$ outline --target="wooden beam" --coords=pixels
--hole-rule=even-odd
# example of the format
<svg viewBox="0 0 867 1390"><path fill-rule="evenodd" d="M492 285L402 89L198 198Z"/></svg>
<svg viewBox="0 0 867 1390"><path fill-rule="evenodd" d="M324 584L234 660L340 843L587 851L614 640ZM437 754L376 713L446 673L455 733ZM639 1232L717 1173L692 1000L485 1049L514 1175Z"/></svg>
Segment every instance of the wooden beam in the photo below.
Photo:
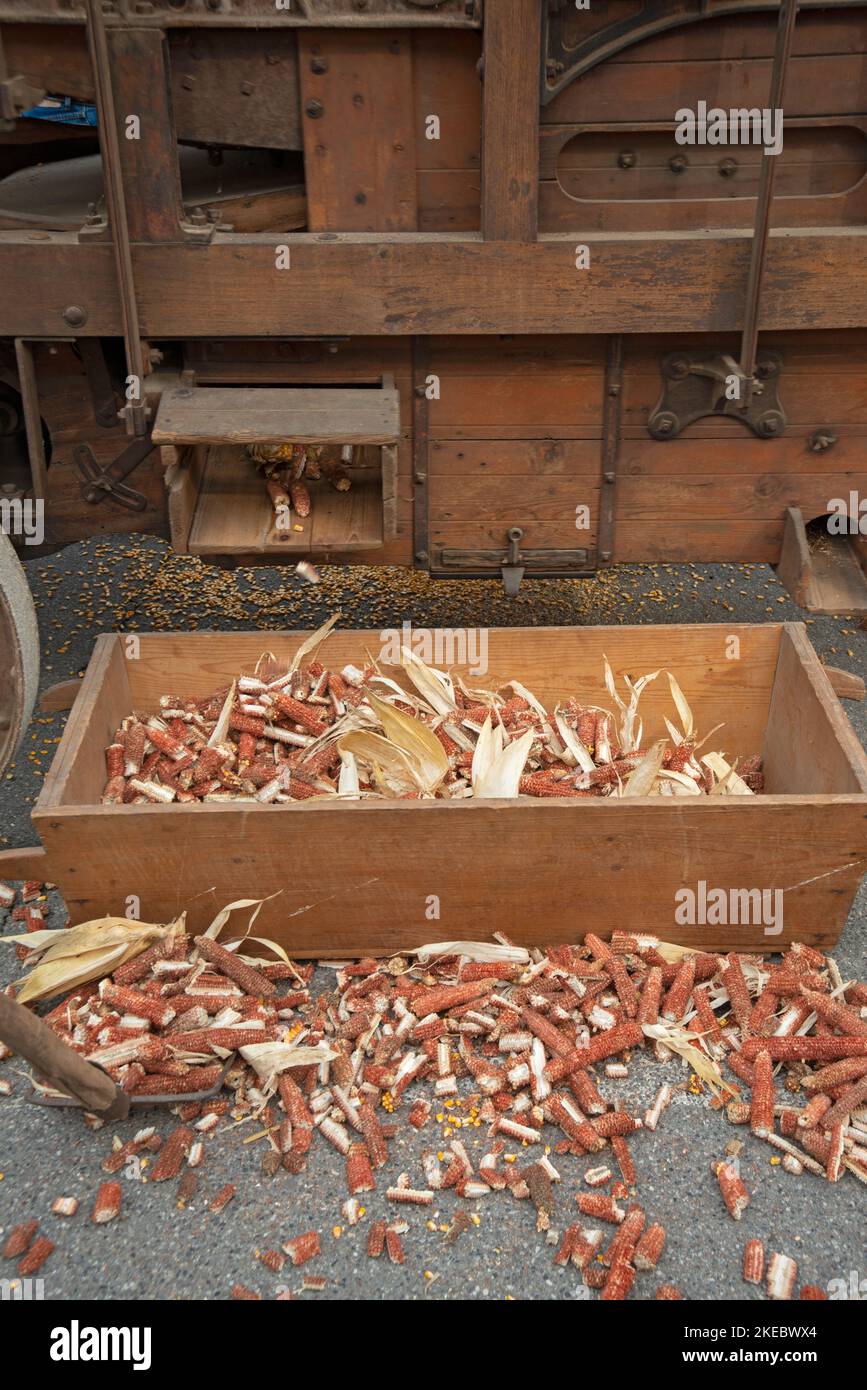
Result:
<svg viewBox="0 0 867 1390"><path fill-rule="evenodd" d="M484 241L472 234L334 234L325 239L313 234L290 235L291 269L276 271L274 236L215 234L212 244L193 248L165 243L132 247L142 333L150 337L249 337L302 335L523 334L694 332L725 333L741 329L750 240L744 233L630 236L586 234L592 266L575 270L575 236L552 235L529 244ZM78 241L73 233L0 232L0 333L6 336L69 336L63 309L74 304L85 309L88 335L119 335L122 329L110 244ZM867 327L867 230L849 228L835 232L810 230L771 235L760 328L763 332Z"/></svg>
<svg viewBox="0 0 867 1390"><path fill-rule="evenodd" d="M482 230L486 240L533 242L537 237L539 161L539 58L541 42L541 0L486 0L484 16L482 170Z"/></svg>
<svg viewBox="0 0 867 1390"><path fill-rule="evenodd" d="M129 233L131 241L180 240L183 209L177 143L171 105L167 44L163 34L156 30L122 29L110 31L107 36L112 60L111 78L114 94ZM138 118L138 136L129 138L136 128L130 124L130 117Z"/></svg>

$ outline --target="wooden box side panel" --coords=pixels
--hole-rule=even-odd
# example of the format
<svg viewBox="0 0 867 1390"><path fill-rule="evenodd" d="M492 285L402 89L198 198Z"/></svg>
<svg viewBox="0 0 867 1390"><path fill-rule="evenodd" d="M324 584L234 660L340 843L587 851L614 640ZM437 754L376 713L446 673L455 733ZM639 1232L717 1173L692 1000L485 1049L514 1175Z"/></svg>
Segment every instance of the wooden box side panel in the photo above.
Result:
<svg viewBox="0 0 867 1390"><path fill-rule="evenodd" d="M762 748L778 654L780 625L679 625L662 630L648 626L597 628L413 630L412 648L432 665L454 669L473 687L495 688L517 678L549 709L573 694L588 704L612 707L603 679L603 662L606 655L623 692L622 675L638 676L665 667L673 671L691 706L700 735L722 722L725 726L713 743L730 755L748 756ZM132 702L143 712L154 711L169 685L178 696L195 697L211 693L242 672L251 672L266 650L286 665L308 633L201 633L141 634L139 659L127 663ZM328 665L339 669L348 662L362 664L366 652L385 665L394 661L404 634L396 629L333 632L317 655ZM667 679L663 672L645 690L640 705L647 739L664 733L663 715L677 718ZM739 659L729 659L732 637L739 639ZM391 669L389 674L403 679L400 669Z"/></svg>
<svg viewBox="0 0 867 1390"><path fill-rule="evenodd" d="M79 692L74 702L55 758L47 775L33 815L34 823L39 824L40 817L59 805L93 805L99 803L106 779L104 750L112 741L119 722L132 711L132 698L121 636L111 634L98 637Z"/></svg>
<svg viewBox="0 0 867 1390"><path fill-rule="evenodd" d="M867 793L867 757L809 641L803 624L786 624L782 632L779 659L774 684L764 750L765 777L768 790L776 794Z"/></svg>
<svg viewBox="0 0 867 1390"><path fill-rule="evenodd" d="M348 956L397 952L433 939L486 938L501 929L525 946L580 941L589 929L607 937L616 929L637 929L707 950L776 951L797 939L828 948L840 934L867 857L867 826L862 799L828 798L820 805L770 799L761 802L594 804L527 803L356 805L346 814L331 806L262 807L253 812L229 806L188 807L177 813L158 807L60 809L41 828L52 870L75 922L121 910L130 893L140 897L143 920L167 922L185 908L192 931L201 931L223 905L240 898L279 895L265 903L255 925L257 934L274 939L294 956ZM765 915L748 913L749 921L704 924L700 909L687 924L675 915L686 888L699 898L702 882L709 888L765 893ZM432 901L438 904L438 919L428 919ZM238 913L237 934L247 925Z"/></svg>

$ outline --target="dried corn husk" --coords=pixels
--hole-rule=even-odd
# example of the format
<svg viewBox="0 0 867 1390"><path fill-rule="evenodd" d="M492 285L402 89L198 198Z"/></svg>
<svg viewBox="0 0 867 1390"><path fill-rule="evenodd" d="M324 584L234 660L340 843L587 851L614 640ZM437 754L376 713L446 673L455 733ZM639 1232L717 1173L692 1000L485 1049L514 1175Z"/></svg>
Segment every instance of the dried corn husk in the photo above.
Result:
<svg viewBox="0 0 867 1390"><path fill-rule="evenodd" d="M658 740L630 774L621 791L623 797L648 796L653 794L665 753L665 740Z"/></svg>
<svg viewBox="0 0 867 1390"><path fill-rule="evenodd" d="M755 795L721 754L712 752L702 756L701 761L714 775L717 780L710 794Z"/></svg>
<svg viewBox="0 0 867 1390"><path fill-rule="evenodd" d="M473 793L476 798L512 798L517 796L519 783L531 747L536 735L533 729L529 731L503 748L493 759L485 772L473 786Z"/></svg>
<svg viewBox="0 0 867 1390"><path fill-rule="evenodd" d="M337 623L342 614L338 611L300 645L293 657L289 670L291 672L297 670L302 659L325 640Z"/></svg>
<svg viewBox="0 0 867 1390"><path fill-rule="evenodd" d="M407 647L401 646L401 664L415 687L419 692L439 714L448 715L455 711L454 687L450 676L443 672L428 666Z"/></svg>
<svg viewBox="0 0 867 1390"><path fill-rule="evenodd" d="M308 1047L276 1042L264 1042L244 1046L239 1049L241 1055L255 1070L262 1079L266 1080L290 1068L316 1065L330 1060L339 1054L324 1044Z"/></svg>
<svg viewBox="0 0 867 1390"><path fill-rule="evenodd" d="M662 1044L685 1059L693 1070L712 1090L716 1094L723 1090L736 1097L739 1091L724 1079L717 1065L700 1046L696 1046L696 1034L675 1025L666 1023L642 1025L645 1035Z"/></svg>
<svg viewBox="0 0 867 1390"><path fill-rule="evenodd" d="M343 736L337 744L341 754L349 752L371 769L375 781L386 792L401 794L409 790L425 791L425 781L423 771L416 760L384 736L368 730L356 729Z"/></svg>
<svg viewBox="0 0 867 1390"><path fill-rule="evenodd" d="M26 944L40 953L40 962L17 984L16 999L20 1003L46 999L108 974L183 924L183 917L167 926L144 923L116 917L104 917L71 928L3 937L4 942Z"/></svg>
<svg viewBox="0 0 867 1390"><path fill-rule="evenodd" d="M378 698L372 692L367 696L371 707L378 718L389 741L403 751L418 766L424 792L432 796L449 771L449 762L443 746L429 728L418 720Z"/></svg>
<svg viewBox="0 0 867 1390"><path fill-rule="evenodd" d="M420 962L425 962L440 956L462 956L471 961L481 963L503 963L524 965L529 963L529 951L524 948L477 941L451 941L447 942L432 943L407 951L406 954L415 955Z"/></svg>

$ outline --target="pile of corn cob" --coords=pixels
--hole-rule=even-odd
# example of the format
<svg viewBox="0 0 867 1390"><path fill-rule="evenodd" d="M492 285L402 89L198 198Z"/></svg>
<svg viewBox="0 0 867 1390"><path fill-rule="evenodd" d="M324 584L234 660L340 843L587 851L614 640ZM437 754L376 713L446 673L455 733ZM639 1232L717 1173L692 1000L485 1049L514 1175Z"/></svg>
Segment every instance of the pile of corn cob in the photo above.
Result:
<svg viewBox="0 0 867 1390"><path fill-rule="evenodd" d="M342 446L340 462L328 455L324 445L283 444L273 445L254 444L247 447L248 456L264 475L268 494L278 520L287 517L293 510L301 518L309 517L311 510L311 497L304 479L314 481L323 477L339 492L349 491L352 480L346 466L353 462L352 445Z"/></svg>
<svg viewBox="0 0 867 1390"><path fill-rule="evenodd" d="M496 933L497 944L445 941L392 958L332 964L334 984L316 997L311 987L313 967L247 957L242 942L226 947L215 939L227 916L225 910L205 935L189 939L180 921L102 982L77 988L46 1017L57 1033L134 1095L189 1095L218 1080L228 1057L227 1096L176 1105L178 1124L163 1142L152 1127L113 1145L102 1166L111 1175L136 1155L156 1155L149 1182L180 1178L179 1201L188 1202L195 1191L207 1136L249 1122L263 1147L262 1171L299 1173L314 1157L315 1138L345 1155L348 1192L341 1218L355 1226L375 1189L396 1215L371 1221L367 1251L403 1263L404 1218L416 1207L429 1213L450 1189L458 1200L445 1237L452 1241L472 1224L472 1207L501 1193L535 1207L537 1229L555 1249L554 1264L579 1268L585 1286L609 1300L626 1298L638 1274L656 1269L666 1234L642 1209L632 1143L644 1148L678 1090L710 1090L713 1106L783 1155L784 1168L837 1182L847 1174L867 1183L867 985L842 980L834 961L808 946L794 945L776 966L756 956L697 953L647 937L616 932L609 944L589 933L581 946L525 951ZM646 1114L635 1114L616 1097L633 1056L647 1047L662 1064L681 1058L691 1077L664 1081ZM793 1296L798 1270L792 1257L775 1251L767 1265L762 1243L751 1238L744 1251L743 1277L779 1299ZM380 1178L402 1107L412 1128L437 1130L418 1171ZM751 1200L734 1158L741 1143L731 1140L712 1172L729 1216L742 1220ZM303 1263L321 1250L318 1232L307 1232L260 1256L271 1270ZM208 1199L211 1211L220 1211L235 1193L231 1184ZM100 1222L119 1200L118 1190L93 1215ZM656 1298L681 1297L672 1284L662 1284ZM825 1298L823 1290L806 1284L801 1298Z"/></svg>
<svg viewBox="0 0 867 1390"><path fill-rule="evenodd" d="M747 795L763 790L761 761L751 756L738 769L717 752L700 754L690 709L673 675L668 677L681 728L666 720L669 736L644 749L637 703L643 690L660 672L626 682L626 701L620 698L607 661L604 678L619 715L571 699L551 713L517 680L498 691L470 690L462 681L426 665L406 647L403 652L404 687L373 664L329 670L317 659L302 667L300 656L320 640L324 629L303 645L289 671L274 672L272 661L202 700L162 695L159 714L126 717L106 752L107 779L102 798L104 804L243 800L276 804L324 796L422 798L549 797Z"/></svg>

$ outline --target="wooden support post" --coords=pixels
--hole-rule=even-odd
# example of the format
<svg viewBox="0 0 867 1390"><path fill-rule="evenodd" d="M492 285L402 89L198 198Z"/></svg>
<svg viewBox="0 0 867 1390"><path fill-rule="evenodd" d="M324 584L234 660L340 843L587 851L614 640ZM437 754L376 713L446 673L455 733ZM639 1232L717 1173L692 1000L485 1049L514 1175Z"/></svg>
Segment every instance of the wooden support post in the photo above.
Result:
<svg viewBox="0 0 867 1390"><path fill-rule="evenodd" d="M527 242L536 241L538 216L539 149L539 58L541 39L541 0L486 0L484 16L482 171L482 227L484 239Z"/></svg>
<svg viewBox="0 0 867 1390"><path fill-rule="evenodd" d="M161 242L182 240L183 208L177 144L171 106L167 43L162 31L146 29L110 29L107 34L111 58L111 72L129 238L133 242Z"/></svg>
<svg viewBox="0 0 867 1390"><path fill-rule="evenodd" d="M15 338L16 362L23 409L28 452L32 479L34 499L44 500L47 492L47 471L34 356L31 344L22 338Z"/></svg>

